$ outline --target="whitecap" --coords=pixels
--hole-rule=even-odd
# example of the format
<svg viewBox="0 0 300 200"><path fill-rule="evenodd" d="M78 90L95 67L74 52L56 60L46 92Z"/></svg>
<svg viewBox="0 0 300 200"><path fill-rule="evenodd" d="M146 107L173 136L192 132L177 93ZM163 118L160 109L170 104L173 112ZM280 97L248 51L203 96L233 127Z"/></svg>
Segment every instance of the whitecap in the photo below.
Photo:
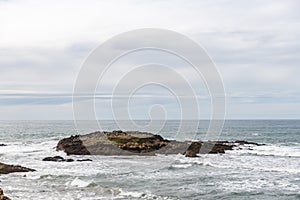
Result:
<svg viewBox="0 0 300 200"><path fill-rule="evenodd" d="M84 181L80 179L77 177L76 177L73 181L65 183L67 184L65 185L75 186L80 188L87 187L91 184L93 183L91 182Z"/></svg>
<svg viewBox="0 0 300 200"><path fill-rule="evenodd" d="M239 150L234 151L234 153L242 154L244 153L261 156L271 156L290 157L300 157L300 148L296 146L286 146L268 145L265 145L261 146L252 146L250 150L249 147L245 147Z"/></svg>
<svg viewBox="0 0 300 200"><path fill-rule="evenodd" d="M171 166L173 168L184 169L188 168L192 166L192 164L175 164Z"/></svg>

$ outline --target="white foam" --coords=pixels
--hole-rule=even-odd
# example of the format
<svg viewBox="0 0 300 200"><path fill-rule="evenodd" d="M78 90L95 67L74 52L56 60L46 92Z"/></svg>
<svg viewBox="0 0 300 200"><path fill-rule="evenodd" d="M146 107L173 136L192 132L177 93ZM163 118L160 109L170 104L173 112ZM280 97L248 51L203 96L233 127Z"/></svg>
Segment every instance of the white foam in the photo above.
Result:
<svg viewBox="0 0 300 200"><path fill-rule="evenodd" d="M296 174L300 173L300 169L291 168L283 167L273 167L269 168L265 167L253 167L253 169L264 171L277 172L281 172L294 173Z"/></svg>
<svg viewBox="0 0 300 200"><path fill-rule="evenodd" d="M77 177L72 181L70 182L65 183L67 184L65 185L75 186L81 188L89 186L92 182L89 182L81 180Z"/></svg>
<svg viewBox="0 0 300 200"><path fill-rule="evenodd" d="M138 198L142 197L144 194L145 193L138 192L126 191L122 191L124 190L120 189L120 193L119 196L124 196Z"/></svg>
<svg viewBox="0 0 300 200"><path fill-rule="evenodd" d="M191 164L175 164L171 166L174 168L185 169L190 167L193 165Z"/></svg>
<svg viewBox="0 0 300 200"><path fill-rule="evenodd" d="M242 149L234 151L234 153L242 154L244 153L257 155L266 156L272 156L291 157L300 157L300 147L298 146L285 146L267 145L262 145L264 146L260 146L242 147Z"/></svg>
<svg viewBox="0 0 300 200"><path fill-rule="evenodd" d="M125 197L127 199L135 198L142 199L147 199L151 200L149 199L164 200L170 200L175 198L168 197L164 197L152 194L152 193L148 191L144 192L127 191L125 191L121 189L119 190L120 192L118 196L123 197Z"/></svg>

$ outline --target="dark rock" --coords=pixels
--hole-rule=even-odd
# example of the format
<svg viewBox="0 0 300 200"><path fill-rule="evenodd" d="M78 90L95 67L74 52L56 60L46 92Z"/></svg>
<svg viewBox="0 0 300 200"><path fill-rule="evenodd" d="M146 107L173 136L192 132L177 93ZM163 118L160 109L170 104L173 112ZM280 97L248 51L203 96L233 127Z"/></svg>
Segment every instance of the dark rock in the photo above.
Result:
<svg viewBox="0 0 300 200"><path fill-rule="evenodd" d="M5 144L0 144L0 146L8 146Z"/></svg>
<svg viewBox="0 0 300 200"><path fill-rule="evenodd" d="M90 153L87 149L83 144L83 143L78 135L74 136L72 136L68 138L63 139L60 141L59 142L56 149L59 150L64 150L69 156L69 154L80 155L89 155Z"/></svg>
<svg viewBox="0 0 300 200"><path fill-rule="evenodd" d="M197 155L200 151L200 149L202 145L202 143L200 142L192 142L190 146L188 148L183 154L187 157L198 157Z"/></svg>
<svg viewBox="0 0 300 200"><path fill-rule="evenodd" d="M0 163L0 174L7 174L17 172L31 172L36 171L36 170L20 166L21 165L10 165L2 163Z"/></svg>
<svg viewBox="0 0 300 200"><path fill-rule="evenodd" d="M43 159L43 161L47 161L60 162L71 162L75 161L72 159L64 159L63 157L59 156L56 156L52 157L47 157Z"/></svg>
<svg viewBox="0 0 300 200"><path fill-rule="evenodd" d="M203 142L197 141L199 142L192 142L191 144L183 154L187 157L197 157L197 154L221 154L225 153L226 150L232 150L235 146L230 143L226 141L207 142Z"/></svg>
<svg viewBox="0 0 300 200"><path fill-rule="evenodd" d="M93 161L90 159L79 159L76 161L80 162L89 161Z"/></svg>
<svg viewBox="0 0 300 200"><path fill-rule="evenodd" d="M237 140L233 143L236 143L240 145L251 145L260 146L265 144L254 143L256 142L250 142L242 140Z"/></svg>
<svg viewBox="0 0 300 200"><path fill-rule="evenodd" d="M220 154L225 153L226 150L233 150L233 147L236 147L230 143L226 143L220 142L216 141L218 142L205 142L204 145L205 148L201 149L200 152L201 153L209 153L213 154L222 153Z"/></svg>
<svg viewBox="0 0 300 200"><path fill-rule="evenodd" d="M56 156L52 157L47 157L42 160L45 161L51 161L60 162L66 159L62 158L64 157L59 156Z"/></svg>

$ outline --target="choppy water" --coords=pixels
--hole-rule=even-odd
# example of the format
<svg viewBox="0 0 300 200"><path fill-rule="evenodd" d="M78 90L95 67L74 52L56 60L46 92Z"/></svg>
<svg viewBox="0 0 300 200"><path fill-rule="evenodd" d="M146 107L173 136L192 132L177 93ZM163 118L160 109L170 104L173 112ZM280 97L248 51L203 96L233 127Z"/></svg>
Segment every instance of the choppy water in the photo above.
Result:
<svg viewBox="0 0 300 200"><path fill-rule="evenodd" d="M242 139L268 144L264 146L252 147L253 151L246 148L241 150L229 151L222 155L204 155L198 158L186 158L181 155L158 155L153 157L135 156L83 156L94 160L90 162L75 162L67 163L45 162L41 160L45 157L59 155L67 157L64 153L55 151L55 147L59 139L77 133L73 121L0 121L0 142L9 145L0 148L0 162L23 165L38 170L31 173L17 173L0 176L0 187L4 188L6 195L16 199L64 199L68 200L73 199L300 199L300 121L294 120L278 120L244 121L236 120L227 122L219 139L232 140ZM160 134L168 138L172 138L174 131L178 125L179 121L168 121ZM203 121L195 138L200 139L204 137L208 121ZM109 130L117 129L117 125L110 121L101 122L104 129ZM80 131L86 133L97 130L86 121L86 126ZM80 156L67 156L74 159L83 158Z"/></svg>

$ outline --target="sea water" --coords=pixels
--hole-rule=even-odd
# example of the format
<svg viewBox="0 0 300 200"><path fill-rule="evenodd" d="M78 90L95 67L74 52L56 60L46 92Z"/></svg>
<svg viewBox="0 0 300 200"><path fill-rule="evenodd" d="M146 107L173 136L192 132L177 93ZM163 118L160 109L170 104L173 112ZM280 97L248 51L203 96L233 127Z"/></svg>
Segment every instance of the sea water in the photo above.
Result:
<svg viewBox="0 0 300 200"><path fill-rule="evenodd" d="M0 175L0 187L4 189L6 195L16 200L33 199L65 200L79 199L228 199L300 199L300 121L296 120L230 120L225 122L224 128L218 140L244 140L267 144L263 146L250 146L220 154L201 155L196 158L187 158L182 155L130 156L98 156L94 155L80 156L68 156L64 153L55 151L55 146L60 139L73 135L99 130L88 121L84 122L85 126L78 130L73 121L0 121L0 142L8 146L0 146L0 162L11 164L17 164L38 170L36 172L20 173L14 173L6 175ZM158 134L170 139L177 139L176 129L180 125L181 121L167 121L163 129ZM93 161L79 162L46 162L41 160L45 157L57 155L74 159L88 158ZM191 134L189 139L204 139L208 125L208 121L200 121L200 125L196 134ZM101 121L102 129L110 131L118 128L117 124L112 121ZM140 124L147 124L147 121L139 121Z"/></svg>

